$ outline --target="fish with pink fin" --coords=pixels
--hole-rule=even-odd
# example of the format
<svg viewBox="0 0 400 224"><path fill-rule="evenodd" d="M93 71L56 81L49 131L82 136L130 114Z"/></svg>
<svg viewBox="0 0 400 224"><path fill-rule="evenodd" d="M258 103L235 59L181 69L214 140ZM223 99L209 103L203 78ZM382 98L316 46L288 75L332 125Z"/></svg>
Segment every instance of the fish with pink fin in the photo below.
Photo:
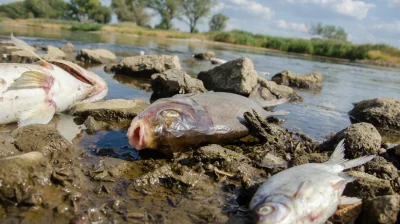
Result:
<svg viewBox="0 0 400 224"><path fill-rule="evenodd" d="M60 60L45 61L38 56L29 45L11 35L12 42L18 47L28 52L40 60L40 64L0 63L0 124L4 124L17 122L20 126L32 124L47 124L53 118L54 114L68 110L72 106L79 103L91 102L103 99L108 91L108 87L105 81L99 76L92 72L88 71L76 64L68 61Z"/></svg>
<svg viewBox="0 0 400 224"><path fill-rule="evenodd" d="M285 115L289 112L283 111L272 112L263 109L263 107L275 106L286 102L290 99L284 99L265 101L260 105L258 101L240 95L224 92L205 92L207 93L179 94L169 98L165 98L157 100L137 116L133 120L127 134L130 145L139 150L144 149L155 149L167 153L185 150L209 143L224 143L233 141L249 134L248 124L244 118L244 113L253 109L264 118L275 115Z"/></svg>
<svg viewBox="0 0 400 224"><path fill-rule="evenodd" d="M354 204L360 202L361 199L343 196L342 195L347 183L354 181L352 177L346 175L343 171L366 163L376 157L374 155L361 157L353 160L348 160L344 158L344 140L342 140L336 148L328 161L323 163L311 163L305 164L288 169L276 174L265 181L259 188L251 200L249 207L256 215L255 223L260 224L321 224L326 222L330 216L334 214L337 209L338 205Z"/></svg>

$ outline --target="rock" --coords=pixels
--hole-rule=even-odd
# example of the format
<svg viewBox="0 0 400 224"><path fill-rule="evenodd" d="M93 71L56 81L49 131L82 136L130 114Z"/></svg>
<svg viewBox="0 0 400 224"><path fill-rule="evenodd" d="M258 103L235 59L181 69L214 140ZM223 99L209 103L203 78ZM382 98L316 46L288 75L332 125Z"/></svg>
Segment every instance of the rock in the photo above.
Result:
<svg viewBox="0 0 400 224"><path fill-rule="evenodd" d="M271 153L267 153L257 165L263 168L272 169L280 168L285 169L289 168L288 167L288 163L283 159Z"/></svg>
<svg viewBox="0 0 400 224"><path fill-rule="evenodd" d="M78 52L77 57L76 55L77 60L79 60L83 61L87 63L98 64L103 64L112 63L116 62L116 56L111 52L105 49L96 49L92 50L88 49L82 49L82 50Z"/></svg>
<svg viewBox="0 0 400 224"><path fill-rule="evenodd" d="M391 163L387 161L382 157L378 155L375 159L369 162L364 165L365 169L365 172L376 175L379 178L388 180L392 180L399 177L397 168Z"/></svg>
<svg viewBox="0 0 400 224"><path fill-rule="evenodd" d="M35 151L40 152L46 157L51 160L60 160L65 158L69 159L69 157L75 150L74 146L66 139L60 134L58 130L48 125L27 125L29 126L24 126L17 129L12 132L11 135L15 140L14 144L20 151L25 153Z"/></svg>
<svg viewBox="0 0 400 224"><path fill-rule="evenodd" d="M194 54L193 57L197 59L205 60L209 60L215 56L215 53L210 51L207 52Z"/></svg>
<svg viewBox="0 0 400 224"><path fill-rule="evenodd" d="M293 87L309 89L315 89L322 88L323 77L322 74L321 74L317 72L313 72L309 74L303 75L297 75L292 72L288 70L286 70L282 72L277 74L272 77L272 81L273 81L280 85L284 85Z"/></svg>
<svg viewBox="0 0 400 224"><path fill-rule="evenodd" d="M198 79L202 80L206 89L211 90L229 92L244 95L249 95L252 90L257 84L257 72L255 71L253 63L250 59L242 57L242 58L237 59L227 62L212 69L198 74Z"/></svg>
<svg viewBox="0 0 400 224"><path fill-rule="evenodd" d="M293 101L302 101L302 96L299 95L295 90L290 87L282 85L279 85L272 81L269 81L263 78L259 77L258 77L257 81L260 85L261 89L260 90L262 98L266 100L289 98Z"/></svg>
<svg viewBox="0 0 400 224"><path fill-rule="evenodd" d="M66 57L66 54L64 52L57 48L53 46L49 45L47 48L47 54L43 55L43 59L47 60L52 59L62 59Z"/></svg>
<svg viewBox="0 0 400 224"><path fill-rule="evenodd" d="M60 47L61 50L66 53L71 53L75 52L75 48L73 44L72 43L68 43L65 45Z"/></svg>
<svg viewBox="0 0 400 224"><path fill-rule="evenodd" d="M363 172L355 171L350 171L346 173L356 179L352 182L348 183L344 191L344 195L352 197L356 197L364 199L368 199L373 198L379 196L390 195L394 195L395 193L391 186L390 181L386 180L380 179L374 176Z"/></svg>
<svg viewBox="0 0 400 224"><path fill-rule="evenodd" d="M145 55L141 56L125 57L120 63L112 67L110 70L118 74L123 74L133 76L150 78L152 74L165 72L166 70L173 69L182 69L179 60L178 56L164 55Z"/></svg>
<svg viewBox="0 0 400 224"><path fill-rule="evenodd" d="M9 62L12 63L32 63L38 60L36 57L29 53L25 51L21 50L17 51L12 51L9 57Z"/></svg>
<svg viewBox="0 0 400 224"><path fill-rule="evenodd" d="M376 99L365 100L354 104L354 108L349 112L352 122L365 122L373 124L374 126L387 128L398 129L400 128L400 101L393 98L374 98Z"/></svg>
<svg viewBox="0 0 400 224"><path fill-rule="evenodd" d="M22 201L26 194L31 190L32 186L39 185L46 185L50 183L50 177L52 172L52 168L49 164L47 160L42 153L38 152L30 152L24 154L2 158L0 160L0 194L10 200L14 200L18 202Z"/></svg>
<svg viewBox="0 0 400 224"><path fill-rule="evenodd" d="M323 143L322 143L320 147L322 151L332 151L339 141L345 138L345 153L348 158L354 158L366 155L377 155L380 149L382 138L379 133L373 125L366 123L359 123L357 124L353 124L334 135L332 138Z"/></svg>
<svg viewBox="0 0 400 224"><path fill-rule="evenodd" d="M370 224L380 223L384 224L389 223L393 224L397 222L398 215L400 210L400 195L388 195L386 196L382 196L374 198L369 200L363 201L363 211L361 215L361 223Z"/></svg>
<svg viewBox="0 0 400 224"><path fill-rule="evenodd" d="M321 163L326 162L329 158L327 154L323 153L309 153L311 154L307 154L299 156L295 156L295 157L292 162L293 166L296 166L308 163Z"/></svg>
<svg viewBox="0 0 400 224"><path fill-rule="evenodd" d="M72 107L70 111L70 115L79 116L85 118L91 116L98 121L114 121L129 120L133 119L136 115L148 107L148 104L141 100L132 100L116 99L111 100L101 101L92 103L88 103L78 104Z"/></svg>
<svg viewBox="0 0 400 224"><path fill-rule="evenodd" d="M202 93L208 91L204 87L202 81L195 78L190 77L187 73L182 70L171 69L161 73L152 75L152 83L151 83L153 91L152 100L165 97L170 97L176 94L195 93Z"/></svg>
<svg viewBox="0 0 400 224"><path fill-rule="evenodd" d="M215 159L222 159L226 161L233 161L233 160L241 162L250 162L249 158L240 153L235 152L231 150L225 148L221 146L216 144L212 144L212 145L205 146L198 149L197 151L202 159L206 159L210 160Z"/></svg>
<svg viewBox="0 0 400 224"><path fill-rule="evenodd" d="M13 144L10 143L1 136L0 137L0 158L5 157L17 155L21 153L18 149L15 148Z"/></svg>
<svg viewBox="0 0 400 224"><path fill-rule="evenodd" d="M210 58L211 64L218 65L226 63L228 61L218 58Z"/></svg>
<svg viewBox="0 0 400 224"><path fill-rule="evenodd" d="M89 115L87 119L86 119L84 123L87 129L89 134L91 134L95 133L95 132L103 129L103 128L107 126L108 125L104 123L106 122L100 121L96 121L93 117Z"/></svg>
<svg viewBox="0 0 400 224"><path fill-rule="evenodd" d="M339 205L337 210L334 214L334 215L328 220L333 221L333 223L355 223L356 219L358 218L362 211L362 202L358 202L358 203L347 205Z"/></svg>

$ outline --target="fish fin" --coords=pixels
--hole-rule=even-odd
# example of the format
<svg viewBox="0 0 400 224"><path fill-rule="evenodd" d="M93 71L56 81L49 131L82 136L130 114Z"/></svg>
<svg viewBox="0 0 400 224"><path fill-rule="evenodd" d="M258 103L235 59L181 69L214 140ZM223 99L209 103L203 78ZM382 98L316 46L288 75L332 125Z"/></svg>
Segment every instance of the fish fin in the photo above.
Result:
<svg viewBox="0 0 400 224"><path fill-rule="evenodd" d="M353 197L341 196L339 201L339 205L349 205L358 203L362 201L363 200L355 197Z"/></svg>
<svg viewBox="0 0 400 224"><path fill-rule="evenodd" d="M301 183L299 188L297 192L295 193L294 198L298 198L307 197L311 195L313 191L313 184L311 180L307 180Z"/></svg>
<svg viewBox="0 0 400 224"><path fill-rule="evenodd" d="M253 100L258 103L258 104L264 108L268 107L272 107L289 102L291 100L290 98L272 99L267 100L263 98L262 93L262 88L260 84L257 84L256 88L255 86L248 97Z"/></svg>
<svg viewBox="0 0 400 224"><path fill-rule="evenodd" d="M325 164L333 164L331 165L337 164L342 165L344 170L359 166L375 158L375 155L365 156L351 160L345 159L344 156L344 150L345 152L344 143L345 139L342 139L338 144L335 149L333 153L329 159Z"/></svg>
<svg viewBox="0 0 400 224"><path fill-rule="evenodd" d="M53 77L41 72L33 71L27 71L22 74L19 78L15 80L9 88L15 89L24 88L51 88L52 85L54 81Z"/></svg>
<svg viewBox="0 0 400 224"><path fill-rule="evenodd" d="M19 126L23 126L31 124L46 124L50 122L53 117L55 113L55 107L51 105L44 103L42 104L37 106L29 110L22 112L18 123Z"/></svg>
<svg viewBox="0 0 400 224"><path fill-rule="evenodd" d="M347 174L343 172L340 172L338 175L344 179L345 179L347 183L353 182L355 179L354 177L350 176Z"/></svg>
<svg viewBox="0 0 400 224"><path fill-rule="evenodd" d="M341 191L341 193L344 189L347 183L347 181L345 180L341 180L337 182L333 184L332 183L332 188L336 191Z"/></svg>
<svg viewBox="0 0 400 224"><path fill-rule="evenodd" d="M44 60L34 52L33 48L25 42L15 37L14 36L12 32L10 38L11 38L11 42L17 47L29 53L33 56L39 59L40 61L45 62L45 60Z"/></svg>

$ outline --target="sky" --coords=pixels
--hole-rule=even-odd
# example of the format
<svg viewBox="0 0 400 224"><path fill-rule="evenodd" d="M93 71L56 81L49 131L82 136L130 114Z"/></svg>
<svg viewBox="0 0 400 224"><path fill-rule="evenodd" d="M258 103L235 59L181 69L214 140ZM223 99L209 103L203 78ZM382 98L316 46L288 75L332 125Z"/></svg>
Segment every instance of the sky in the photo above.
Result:
<svg viewBox="0 0 400 224"><path fill-rule="evenodd" d="M211 15L203 19L198 26L199 31L208 31L208 22L212 14L218 13L222 13L229 17L227 24L227 30L238 29L248 31L253 33L287 37L311 38L308 32L308 27L312 24L320 22L327 25L333 25L343 27L348 34L348 40L355 43L385 43L400 48L400 0L216 0L217 4L212 8ZM186 23L174 18L173 23L175 28L184 31L188 31L189 27ZM160 18L155 12L151 12L155 14L151 21L152 26L159 23ZM103 5L110 5L111 0L101 0ZM9 2L13 0L0 0L0 3ZM114 14L112 22L116 22L116 18Z"/></svg>

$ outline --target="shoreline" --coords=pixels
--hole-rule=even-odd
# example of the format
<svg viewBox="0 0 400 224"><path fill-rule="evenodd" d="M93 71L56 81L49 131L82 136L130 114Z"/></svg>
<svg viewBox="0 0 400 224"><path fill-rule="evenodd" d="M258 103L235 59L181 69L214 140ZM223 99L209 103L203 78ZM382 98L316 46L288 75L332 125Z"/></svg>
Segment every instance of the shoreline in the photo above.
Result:
<svg viewBox="0 0 400 224"><path fill-rule="evenodd" d="M136 37L150 37L159 39L165 39L184 42L195 42L223 46L227 46L245 49L249 49L267 52L278 53L284 55L302 57L309 59L314 59L329 60L335 62L350 63L361 66L371 66L379 68L398 70L400 69L400 63L396 63L383 60L358 60L360 59L353 60L342 58L333 57L310 54L283 51L275 49L253 46L216 41L208 39L210 34L203 34L205 33L194 34L171 30L152 30L136 26L133 24L120 23L122 24L109 24L103 25L101 29L97 31L80 31L82 32L95 33L99 34L112 33L123 35L132 35ZM15 27L38 27L51 30L69 30L77 22L65 21L49 22L49 21L37 19L27 19L19 20L5 19L0 21L0 25L12 26Z"/></svg>

